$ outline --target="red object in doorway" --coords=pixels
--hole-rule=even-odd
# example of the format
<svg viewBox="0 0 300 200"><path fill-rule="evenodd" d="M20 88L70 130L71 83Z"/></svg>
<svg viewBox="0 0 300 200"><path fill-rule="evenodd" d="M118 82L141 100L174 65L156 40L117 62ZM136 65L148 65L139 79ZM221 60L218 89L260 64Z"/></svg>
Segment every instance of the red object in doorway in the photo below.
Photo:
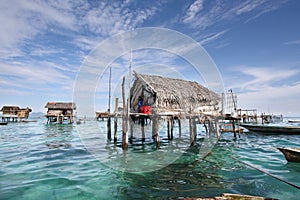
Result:
<svg viewBox="0 0 300 200"><path fill-rule="evenodd" d="M141 106L140 109L140 113L147 114L151 114L152 110L151 106Z"/></svg>

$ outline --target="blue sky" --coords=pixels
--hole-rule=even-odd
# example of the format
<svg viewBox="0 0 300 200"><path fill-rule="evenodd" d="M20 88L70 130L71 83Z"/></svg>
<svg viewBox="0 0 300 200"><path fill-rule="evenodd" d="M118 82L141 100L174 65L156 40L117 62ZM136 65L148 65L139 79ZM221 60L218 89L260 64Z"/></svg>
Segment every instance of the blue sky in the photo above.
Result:
<svg viewBox="0 0 300 200"><path fill-rule="evenodd" d="M0 18L1 22L0 37L0 106L9 105L30 106L36 112L45 112L44 106L49 101L72 101L73 95L73 89L78 71L86 58L103 40L120 33L143 27L159 27L171 29L182 33L190 37L203 46L217 66L223 79L225 90L231 89L238 93L239 107L244 108L257 108L259 112L281 113L287 116L300 116L300 48L300 1L294 0L244 0L240 1L198 0L173 0L141 1L128 0L124 1L79 1L7 0L2 0L0 4ZM183 71L187 65L183 60L177 59L165 52L150 52L146 50L133 51L133 65L138 68L155 63L159 66L181 66ZM117 69L128 65L128 55L123 55L112 64ZM104 110L107 105L95 102L95 110ZM100 84L98 91L107 89L106 85ZM106 98L104 94L97 99Z"/></svg>

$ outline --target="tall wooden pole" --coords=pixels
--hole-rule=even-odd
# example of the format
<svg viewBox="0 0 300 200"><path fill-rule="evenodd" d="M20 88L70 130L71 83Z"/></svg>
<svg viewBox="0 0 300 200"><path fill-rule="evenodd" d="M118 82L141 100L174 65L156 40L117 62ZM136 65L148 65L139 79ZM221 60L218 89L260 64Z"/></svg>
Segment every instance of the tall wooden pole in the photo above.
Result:
<svg viewBox="0 0 300 200"><path fill-rule="evenodd" d="M117 130L118 116L118 98L116 98L115 103L115 110L114 125L114 141L116 144L117 140Z"/></svg>
<svg viewBox="0 0 300 200"><path fill-rule="evenodd" d="M110 67L109 82L109 94L108 109L108 113L107 128L107 139L110 140L111 140L111 118L110 113L111 97L111 65Z"/></svg>
<svg viewBox="0 0 300 200"><path fill-rule="evenodd" d="M123 107L122 124L122 145L123 149L127 149L128 147L128 128L127 115L128 113L126 104L125 91L125 86L124 88L125 82L125 77L123 77L122 86L122 91Z"/></svg>

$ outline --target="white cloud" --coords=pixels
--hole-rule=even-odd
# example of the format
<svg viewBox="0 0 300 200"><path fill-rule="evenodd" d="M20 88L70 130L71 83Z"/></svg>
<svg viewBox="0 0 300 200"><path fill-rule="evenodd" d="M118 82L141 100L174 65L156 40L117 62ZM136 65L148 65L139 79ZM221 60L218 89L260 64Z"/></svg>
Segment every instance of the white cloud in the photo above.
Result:
<svg viewBox="0 0 300 200"><path fill-rule="evenodd" d="M109 4L104 2L100 2L98 7L94 8L87 12L83 19L83 23L87 24L89 31L90 31L96 34L99 34L103 36L107 36L118 33L121 31L126 31L135 28L149 18L154 15L157 10L155 6L141 10L130 9L130 1L129 5L123 2L116 2Z"/></svg>
<svg viewBox="0 0 300 200"><path fill-rule="evenodd" d="M240 67L234 69L238 71L239 78L234 81L231 75L231 83L234 82L233 84L228 87L233 89L233 91L238 91L238 107L251 109L253 108L258 109L258 112L269 112L278 114L281 113L285 115L295 115L300 114L300 108L298 105L298 100L300 97L300 82L293 82L291 78L299 76L300 70L296 69L280 69L273 67L256 67L244 66Z"/></svg>
<svg viewBox="0 0 300 200"><path fill-rule="evenodd" d="M238 94L238 106L241 108L254 108L258 109L258 112L268 112L276 114L284 114L285 116L290 115L299 116L300 112L299 102L300 94L300 84L298 83L293 85L285 85L277 87L267 87L259 89L256 91L247 92Z"/></svg>
<svg viewBox="0 0 300 200"><path fill-rule="evenodd" d="M225 30L220 32L209 34L208 36L204 36L204 40L203 38L200 42L201 45L204 45L210 42L211 41L213 41L223 36L228 30Z"/></svg>
<svg viewBox="0 0 300 200"><path fill-rule="evenodd" d="M2 87L10 88L15 87L36 90L34 89L44 88L48 84L55 84L59 87L64 86L69 86L69 88L72 88L73 82L71 78L65 75L62 71L57 68L54 68L51 63L43 62L30 62L26 63L20 62L15 62L8 64L3 64L5 63L0 64L0 74L2 77Z"/></svg>
<svg viewBox="0 0 300 200"><path fill-rule="evenodd" d="M193 2L188 9L184 17L183 16L183 21L184 23L188 23L192 21L195 18L196 14L200 12L203 8L203 0L197 0Z"/></svg>
<svg viewBox="0 0 300 200"><path fill-rule="evenodd" d="M288 78L296 75L300 73L300 71L295 69L286 69L266 68L262 68L245 66L239 68L240 73L241 73L252 79L249 81L244 81L244 82L237 85L234 87L237 87L248 90L260 90L260 88L268 87L270 85L277 81L284 80Z"/></svg>

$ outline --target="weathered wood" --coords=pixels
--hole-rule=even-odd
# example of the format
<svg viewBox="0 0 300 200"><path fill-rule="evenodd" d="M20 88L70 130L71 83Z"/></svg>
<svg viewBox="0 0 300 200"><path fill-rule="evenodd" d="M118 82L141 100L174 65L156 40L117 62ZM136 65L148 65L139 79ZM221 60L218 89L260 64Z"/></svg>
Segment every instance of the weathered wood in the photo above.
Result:
<svg viewBox="0 0 300 200"><path fill-rule="evenodd" d="M171 134L171 138L169 139L173 140L174 135L173 137L174 123L174 119L172 116L170 122L171 129L170 130Z"/></svg>
<svg viewBox="0 0 300 200"><path fill-rule="evenodd" d="M109 117L107 121L107 139L110 140L111 140L111 117Z"/></svg>
<svg viewBox="0 0 300 200"><path fill-rule="evenodd" d="M181 121L178 117L178 122L179 134L179 138L181 138L181 132L182 134L181 125Z"/></svg>
<svg viewBox="0 0 300 200"><path fill-rule="evenodd" d="M193 132L194 129L193 126L192 118L193 117L189 116L189 123L190 137L190 145L193 146L194 146L195 142L194 130Z"/></svg>
<svg viewBox="0 0 300 200"><path fill-rule="evenodd" d="M127 109L125 95L125 86L124 88L125 82L125 77L123 77L122 86L122 94L123 104L123 108L122 125L122 145L123 149L127 149L128 147L128 131L127 114Z"/></svg>
<svg viewBox="0 0 300 200"><path fill-rule="evenodd" d="M115 103L115 110L114 125L114 141L116 144L117 140L117 132L118 124L117 126L118 120L117 116L118 112L118 98L116 98Z"/></svg>
<svg viewBox="0 0 300 200"><path fill-rule="evenodd" d="M160 146L159 128L159 123L158 116L155 114L157 114L155 110L153 110L152 121L152 135L154 138L156 143L156 147L159 148Z"/></svg>
<svg viewBox="0 0 300 200"><path fill-rule="evenodd" d="M146 141L145 140L145 128L144 130L145 122L145 117L144 116L140 116L141 124L142 139L142 142Z"/></svg>

